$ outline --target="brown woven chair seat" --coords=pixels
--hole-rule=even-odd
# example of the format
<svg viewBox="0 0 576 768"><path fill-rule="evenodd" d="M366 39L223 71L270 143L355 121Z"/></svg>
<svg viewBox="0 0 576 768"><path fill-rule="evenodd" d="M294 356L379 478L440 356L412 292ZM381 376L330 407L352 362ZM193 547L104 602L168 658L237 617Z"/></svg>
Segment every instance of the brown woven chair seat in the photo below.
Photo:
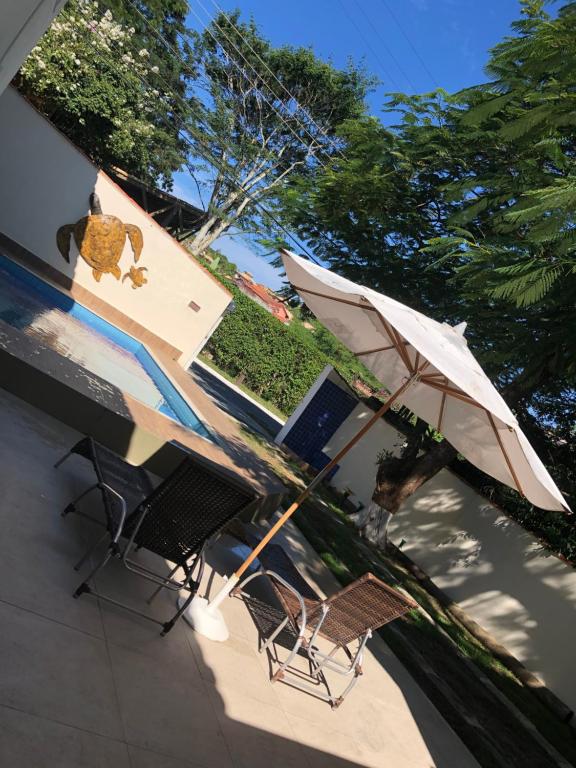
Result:
<svg viewBox="0 0 576 768"><path fill-rule="evenodd" d="M369 572L327 599L322 599L306 581L284 549L276 544L268 544L258 556L258 560L285 612L286 616L299 638L287 661L281 664L272 680L283 679L290 671L289 665L301 644L311 660L312 675L319 680L324 667L345 675L352 674L356 677L361 674L361 662L364 645L374 630L404 614L416 606L413 601ZM260 533L235 520L232 534L247 545L254 547L261 541ZM345 650L349 663L344 665L334 659L333 654L324 654L313 644L316 636L322 636L335 647ZM330 694L325 697L333 707L340 704L344 696L353 686L355 679L337 699ZM302 609L304 605L306 614L306 627L302 626ZM265 648L278 634L277 629L264 644ZM352 653L348 647L358 641L357 653ZM307 685L292 681L293 685L310 691ZM305 641L305 633L312 637ZM244 583L256 577L252 575Z"/></svg>

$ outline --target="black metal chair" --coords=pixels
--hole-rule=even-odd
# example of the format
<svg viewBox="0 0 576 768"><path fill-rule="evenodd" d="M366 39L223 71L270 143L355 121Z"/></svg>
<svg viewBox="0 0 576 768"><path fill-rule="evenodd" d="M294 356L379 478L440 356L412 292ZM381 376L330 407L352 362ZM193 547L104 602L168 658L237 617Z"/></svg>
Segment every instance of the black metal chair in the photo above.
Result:
<svg viewBox="0 0 576 768"><path fill-rule="evenodd" d="M77 454L88 459L94 465L97 481L63 510L62 516L75 512L106 527L106 532L88 551L74 567L78 570L105 540L109 540L104 556L75 592L74 597L89 593L161 625L164 636L185 611L199 588L204 566L204 550L207 543L223 526L247 507L255 498L254 493L240 482L193 458L187 456L171 475L154 489L145 469L133 466L91 438L83 438L55 466L60 466L70 455ZM187 590L190 594L170 620L163 622L95 590L90 583L112 557L118 557L128 570L156 584L157 588L147 602L152 601L162 588L178 591ZM175 565L168 575L157 573L131 557L133 550L144 548ZM78 510L77 503L95 488L101 491L105 516L104 522ZM176 578L176 571L183 570L183 578Z"/></svg>

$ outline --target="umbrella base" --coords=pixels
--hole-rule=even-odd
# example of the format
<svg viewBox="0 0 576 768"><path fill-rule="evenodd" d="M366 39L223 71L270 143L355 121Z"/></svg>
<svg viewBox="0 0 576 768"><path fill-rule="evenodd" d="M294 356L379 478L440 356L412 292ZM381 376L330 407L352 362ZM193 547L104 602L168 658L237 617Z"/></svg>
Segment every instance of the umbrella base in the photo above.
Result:
<svg viewBox="0 0 576 768"><path fill-rule="evenodd" d="M205 598L196 596L193 600L183 616L186 621L199 634L211 640L219 642L224 642L228 640L229 636L229 631L221 611L216 607L212 607ZM179 596L178 601L179 605L183 604L183 599Z"/></svg>

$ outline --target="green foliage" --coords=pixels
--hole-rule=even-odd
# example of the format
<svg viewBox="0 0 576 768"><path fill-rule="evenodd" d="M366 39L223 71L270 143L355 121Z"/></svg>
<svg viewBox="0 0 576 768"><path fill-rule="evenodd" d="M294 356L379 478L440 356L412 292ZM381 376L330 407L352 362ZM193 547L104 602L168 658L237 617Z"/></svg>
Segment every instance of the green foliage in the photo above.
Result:
<svg viewBox="0 0 576 768"><path fill-rule="evenodd" d="M354 119L364 112L364 98L371 81L360 67L351 66L341 70L321 60L309 49L286 46L274 47L263 36L254 21L242 22L238 11L230 14L219 13L205 30L194 37L195 64L198 71L197 109L191 121L195 134L201 134L212 155L207 162L202 151L192 161L203 169L209 192L208 219L190 243L193 254L199 254L233 224L260 237L269 233L275 243L281 235L273 223L261 214L255 203L264 201L277 217L283 216L277 204L279 191L289 178L300 178L313 174L320 163L329 161L339 147L335 129L345 120ZM286 90L296 96L299 107L286 94Z"/></svg>
<svg viewBox="0 0 576 768"><path fill-rule="evenodd" d="M169 119L173 96L171 90L183 74L168 69L158 51L158 40L143 27L141 17L123 7L120 22L112 13L91 0L70 0L25 61L16 79L19 89L61 130L99 165L117 165L140 177L154 182L161 180L166 187L170 185L172 172L180 166L185 156L184 147L174 122ZM161 28L175 24L176 7L185 8L181 2L172 2L170 15L153 16Z"/></svg>
<svg viewBox="0 0 576 768"><path fill-rule="evenodd" d="M523 308L535 305L562 306L571 303L576 287L576 171L574 134L576 105L573 81L576 64L576 3L565 4L554 20L544 10L544 2L522 2L523 18L512 25L516 35L506 39L492 50L487 72L495 78L488 84L467 89L455 97L458 109L450 118L453 136L467 135L466 164L458 178L450 180L445 189L459 207L447 223L465 225L471 234L449 252L457 259L459 281L490 298L501 299ZM576 365L573 351L566 364L573 371ZM574 314L569 328L576 333ZM436 240L431 249L443 246Z"/></svg>
<svg viewBox="0 0 576 768"><path fill-rule="evenodd" d="M513 409L568 499L576 495L574 460L564 446L574 439L576 375L576 154L574 73L576 69L576 2L567 3L553 19L538 0L522 3L522 19L513 25L514 34L492 49L487 70L492 81L451 96L441 89L420 95L391 94L384 109L399 117L397 124L387 129L373 117L342 124L339 130L345 154L315 176L287 184L284 196L286 215L303 241L312 244L317 255L343 276L383 292L444 322L468 321L467 341ZM509 511L514 509L511 492L502 494Z"/></svg>
<svg viewBox="0 0 576 768"><path fill-rule="evenodd" d="M310 318L305 321L313 327L309 329L298 322L294 322L289 326L292 333L302 339L304 344L313 346L321 353L346 381L353 389L357 382L367 385L373 390L378 391L382 389L382 385L374 376L358 359L355 355L319 322L314 318Z"/></svg>
<svg viewBox="0 0 576 768"><path fill-rule="evenodd" d="M220 276L221 281L234 295L235 310L226 316L208 343L206 350L211 356L215 364L229 376L239 377L243 385L272 404L285 414L291 413L299 403L324 367L328 364L332 364L351 386L360 381L378 390L382 386L347 348L315 320L311 321L312 330L305 328L298 318L299 312L296 308L294 322L286 326L236 288L232 283Z"/></svg>
<svg viewBox="0 0 576 768"><path fill-rule="evenodd" d="M233 285L225 281L225 285L234 295L235 310L227 315L211 338L206 348L217 365L231 376L241 376L244 385L276 406L286 415L293 411L328 361L311 343L307 343L289 327L282 324L268 312L242 293Z"/></svg>

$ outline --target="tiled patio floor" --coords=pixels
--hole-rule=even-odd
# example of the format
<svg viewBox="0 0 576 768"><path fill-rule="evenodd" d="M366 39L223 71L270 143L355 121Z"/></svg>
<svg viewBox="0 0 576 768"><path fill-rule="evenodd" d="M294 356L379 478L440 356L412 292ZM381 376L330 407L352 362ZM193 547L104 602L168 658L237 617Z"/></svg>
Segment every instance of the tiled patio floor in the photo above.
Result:
<svg viewBox="0 0 576 768"><path fill-rule="evenodd" d="M81 577L71 568L94 533L91 524L76 517L61 519L59 513L75 494L92 480L90 467L76 457L56 472L52 464L79 437L74 431L0 390L0 767L7 768L152 768L214 767L289 768L373 766L400 768L471 768L478 765L385 645L375 638L364 665L366 674L341 708L333 712L327 704L281 684L270 684L267 656L257 654L257 630L245 604L230 598L223 606L232 634L227 644L215 644L196 635L183 621L164 639L156 626L86 596L76 601L70 596ZM125 598L142 600L151 587L114 566L103 572L99 584ZM287 533L286 543L320 588L332 590L331 578L293 529ZM233 539L224 538L216 550L207 588L215 590L238 556ZM173 596L159 599L154 611L173 610Z"/></svg>

